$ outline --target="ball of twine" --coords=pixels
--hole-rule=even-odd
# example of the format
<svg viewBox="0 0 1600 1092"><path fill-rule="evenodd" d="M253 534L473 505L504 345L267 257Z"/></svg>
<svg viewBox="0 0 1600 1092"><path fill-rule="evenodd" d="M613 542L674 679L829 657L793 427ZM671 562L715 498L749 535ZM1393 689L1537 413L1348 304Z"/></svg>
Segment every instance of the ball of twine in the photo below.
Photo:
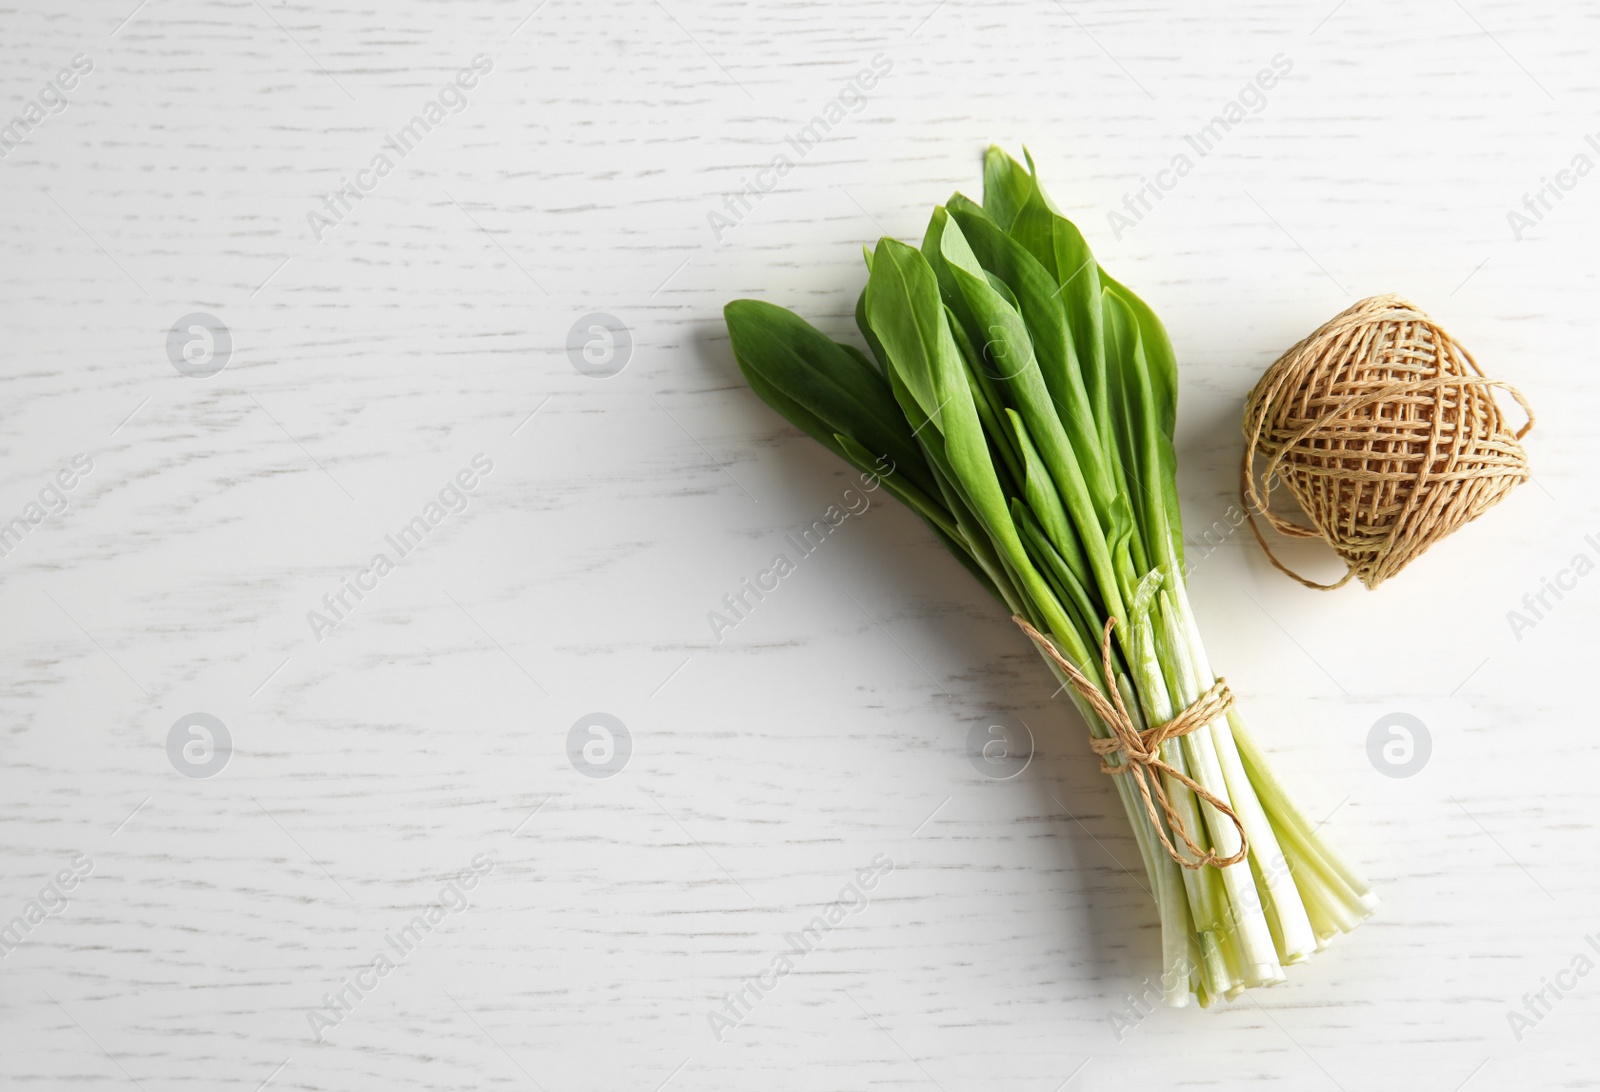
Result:
<svg viewBox="0 0 1600 1092"><path fill-rule="evenodd" d="M1356 577L1370 589L1395 574L1439 540L1498 503L1530 474L1521 441L1533 424L1533 412L1521 394L1509 385L1486 378L1466 350L1416 306L1395 295L1365 298L1326 323L1276 361L1248 396L1244 416L1245 448L1241 490L1252 529L1274 566L1310 588L1333 589ZM1346 563L1348 572L1334 584L1319 584L1291 570L1273 554L1253 516L1255 512L1286 537L1323 537ZM1282 518L1270 510L1270 494L1278 482L1285 486L1311 521L1311 528ZM1513 433L1492 393L1496 386L1509 392L1528 419ZM1256 456L1265 460L1258 476Z"/></svg>

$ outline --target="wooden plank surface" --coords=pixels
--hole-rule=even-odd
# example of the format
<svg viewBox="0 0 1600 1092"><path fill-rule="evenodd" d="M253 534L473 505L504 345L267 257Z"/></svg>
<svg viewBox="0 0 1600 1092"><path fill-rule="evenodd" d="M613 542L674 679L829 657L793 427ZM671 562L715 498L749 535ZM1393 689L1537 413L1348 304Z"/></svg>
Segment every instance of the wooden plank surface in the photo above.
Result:
<svg viewBox="0 0 1600 1092"><path fill-rule="evenodd" d="M4 156L0 517L27 525L0 565L0 920L34 916L0 961L0 1082L7 1088L469 1089L1248 1088L1431 1090L1594 1087L1600 976L1566 972L1600 940L1591 693L1597 597L1600 520L1592 474L1598 176L1534 196L1581 156L1600 167L1599 17L1584 4L922 3L461 2L408 8L210 0L12 5L0 38L3 115L29 118ZM1233 504L1241 398L1275 355L1356 297L1391 290L1415 298L1536 404L1535 483L1378 592L1309 593L1274 573L1242 532L1207 552L1190 584L1210 650L1304 802L1381 890L1380 915L1275 988L1207 1012L1158 1010L1119 1035L1111 1020L1159 969L1156 920L1127 823L1050 678L1006 620L914 520L786 426L741 384L719 314L738 295L778 301L849 337L863 241L919 235L931 204L978 185L982 148L1026 146L1105 264L1165 318L1181 358L1180 485L1193 542ZM733 629L707 618L831 505L862 505ZM1003 713L1034 726L1038 754L1017 779L987 779L966 758L968 726ZM1368 756L1368 730L1395 712L1428 726L1432 757L1413 777L1387 777ZM227 328L225 369L205 379L180 374L178 359L199 313ZM781 980L770 976L791 935L838 902L844 915ZM566 346L597 312L627 331L583 373ZM234 749L218 773L187 726L196 712L222 723ZM1528 629L1507 619L1566 569L1571 587ZM761 975L776 985L732 1028L709 1018ZM1574 984L1531 1029L1507 1019L1550 981ZM613 763L625 736L632 753L614 776L584 777L568 743ZM611 749L583 727L594 712L615 717Z"/></svg>

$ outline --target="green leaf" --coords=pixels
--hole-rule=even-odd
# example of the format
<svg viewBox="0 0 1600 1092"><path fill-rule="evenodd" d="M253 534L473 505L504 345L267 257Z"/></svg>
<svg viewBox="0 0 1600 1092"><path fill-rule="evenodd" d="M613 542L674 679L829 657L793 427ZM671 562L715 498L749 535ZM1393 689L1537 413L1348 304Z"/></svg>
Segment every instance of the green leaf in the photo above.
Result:
<svg viewBox="0 0 1600 1092"><path fill-rule="evenodd" d="M1153 393L1150 372L1143 349L1140 330L1134 312L1116 295L1108 291L1104 299L1109 360L1114 361L1112 396L1118 436L1133 513L1142 534L1131 550L1133 567L1141 575L1149 566L1166 566L1174 563L1174 534L1177 505L1175 482L1175 458L1170 437L1160 428L1163 407Z"/></svg>
<svg viewBox="0 0 1600 1092"><path fill-rule="evenodd" d="M960 540L974 562L997 590L1002 599L1014 613L1025 613L1032 621L1039 622L1039 613L1027 607L1024 596L1017 590L1015 574L995 552L992 540L986 534L958 482L945 454L941 435L918 410L914 401L904 389L896 372L891 369L888 374L897 397L906 408L907 417L939 485L940 493L960 532Z"/></svg>
<svg viewBox="0 0 1600 1092"><path fill-rule="evenodd" d="M1059 554L1033 512L1019 499L1013 499L1013 517L1031 554L1041 562L1039 568L1052 585L1058 598L1069 610L1080 633L1085 634L1099 633L1100 611L1088 589L1066 560ZM1099 656L1088 656L1078 662L1093 680L1099 681L1102 675Z"/></svg>
<svg viewBox="0 0 1600 1092"><path fill-rule="evenodd" d="M994 552L1036 612L1035 617L1065 642L1076 639L1076 631L1055 595L1027 555L1011 517L958 348L949 329L935 274L922 252L887 237L877 244L866 292L867 322L881 345L908 418L926 417L926 427L938 430L951 482L994 545ZM931 452L934 437L922 441Z"/></svg>
<svg viewBox="0 0 1600 1092"><path fill-rule="evenodd" d="M1108 504L1116 489L1110 465L1102 448L1101 436L1072 344L1065 312L1056 298L1055 280L1036 258L969 201L953 202L949 209L983 269L1005 286L1005 292L1024 319L1038 365L1097 508Z"/></svg>
<svg viewBox="0 0 1600 1092"><path fill-rule="evenodd" d="M1122 303L1132 315L1138 330L1138 352L1141 358L1133 365L1149 384L1139 394L1149 402L1149 414L1154 420L1156 435L1145 438L1153 468L1145 476L1148 486L1157 496L1164 520L1153 516L1148 536L1151 540L1152 560L1169 566L1176 572L1183 572L1182 515L1176 487L1176 457L1174 437L1178 391L1177 363L1171 342L1161 321L1142 299L1101 270L1100 276L1109 294ZM1165 550L1160 547L1161 523L1165 524Z"/></svg>
<svg viewBox="0 0 1600 1092"><path fill-rule="evenodd" d="M937 530L953 538L960 537L957 525L946 508L915 486L892 466L886 469L868 449L844 434L835 434L834 438L841 450L844 458L860 471L875 478L883 487Z"/></svg>
<svg viewBox="0 0 1600 1092"><path fill-rule="evenodd" d="M1003 414L1010 412L994 382L987 375L981 357L958 320L946 305L947 325L960 352L973 398L993 453L998 456L996 470L1003 492L1009 496L1017 495L1024 479L1024 468L1020 453L1010 441L1011 435L1003 425Z"/></svg>
<svg viewBox="0 0 1600 1092"><path fill-rule="evenodd" d="M1007 233L1037 259L1055 282L1054 295L1064 312L1093 418L1104 426L1109 410L1109 386L1102 329L1101 286L1098 266L1087 243L1074 224L1056 212L1041 188L1036 185ZM1109 453L1115 449L1109 431L1101 431L1101 447Z"/></svg>
<svg viewBox="0 0 1600 1092"><path fill-rule="evenodd" d="M1007 419L1026 466L1023 494L1029 508L1060 555L1070 563L1075 579L1086 585L1091 584L1093 579L1074 530L1050 475L1027 434L1026 426L1019 415L1008 409ZM1096 629L1105 620L1101 617L1091 623L1090 630Z"/></svg>
<svg viewBox="0 0 1600 1092"><path fill-rule="evenodd" d="M1037 363L1028 326L1015 308L989 284L985 272L960 229L945 208L936 209L922 247L935 268L939 286L975 342L983 339L984 355L1008 402L1019 413L1067 512L1072 518L1109 612L1121 620L1123 615L1117 578L1105 540L1108 496L1098 505L1089 489Z"/></svg>
<svg viewBox="0 0 1600 1092"><path fill-rule="evenodd" d="M846 435L877 457L886 458L911 485L925 494L936 492L934 479L885 378L857 350L833 342L800 317L781 307L755 300L737 300L726 305L725 316L736 361L754 391L793 424L848 461L834 435Z"/></svg>
<svg viewBox="0 0 1600 1092"><path fill-rule="evenodd" d="M854 313L855 320L858 330L862 335L872 353L880 374L887 375L887 361L881 345L866 320L866 293L864 285L862 290L858 295ZM870 259L868 265L870 275Z"/></svg>
<svg viewBox="0 0 1600 1092"><path fill-rule="evenodd" d="M946 326L933 273L921 255L907 245L886 237L876 247L864 297L869 328L923 416L943 433L947 432L945 413L948 402L967 391L957 350Z"/></svg>
<svg viewBox="0 0 1600 1092"><path fill-rule="evenodd" d="M986 152L984 166L983 210L1005 231L1010 227L1035 187L1033 180L1010 156L997 146L991 146Z"/></svg>
<svg viewBox="0 0 1600 1092"><path fill-rule="evenodd" d="M1097 275L1107 291L1114 295L1129 309L1136 321L1144 351L1160 428L1171 441L1175 429L1178 383L1175 354L1164 326L1151 308L1139 297L1100 268Z"/></svg>

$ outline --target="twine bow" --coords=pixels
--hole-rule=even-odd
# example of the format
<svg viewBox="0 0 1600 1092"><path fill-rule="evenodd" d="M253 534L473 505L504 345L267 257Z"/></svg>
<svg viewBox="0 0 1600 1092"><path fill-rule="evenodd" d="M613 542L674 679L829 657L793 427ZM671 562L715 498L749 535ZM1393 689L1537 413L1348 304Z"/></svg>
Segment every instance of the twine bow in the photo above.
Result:
<svg viewBox="0 0 1600 1092"><path fill-rule="evenodd" d="M1184 868L1196 870L1208 864L1223 867L1244 861L1250 848L1242 822L1228 803L1161 758L1160 745L1203 727L1226 713L1233 699L1224 679L1220 678L1194 702L1164 724L1141 731L1137 729L1114 682L1111 640L1116 618L1106 620L1102 649L1105 677L1109 683L1110 697L1092 682L1043 635L1019 615L1012 619L1065 674L1073 687L1112 731L1110 738L1090 738L1091 749L1101 757L1101 772L1114 776L1132 772L1150 820L1169 855ZM1226 858L1197 845L1171 803L1162 782L1161 773L1174 778L1234 824L1239 834L1240 848ZM1163 813L1168 825L1194 856L1193 860L1181 854L1169 838L1160 820ZM1110 755L1121 752L1121 763L1111 764Z"/></svg>

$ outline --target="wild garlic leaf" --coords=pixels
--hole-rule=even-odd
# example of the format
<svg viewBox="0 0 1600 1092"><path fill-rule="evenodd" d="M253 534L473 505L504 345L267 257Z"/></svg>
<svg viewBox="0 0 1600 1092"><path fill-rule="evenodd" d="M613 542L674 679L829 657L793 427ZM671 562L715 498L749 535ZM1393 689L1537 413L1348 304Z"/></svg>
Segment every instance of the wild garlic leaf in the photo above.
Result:
<svg viewBox="0 0 1600 1092"><path fill-rule="evenodd" d="M953 482L993 546L996 557L1038 611L1040 621L1052 631L1073 632L1070 621L1054 594L1029 559L1012 520L959 352L947 324L935 273L921 251L887 237L879 241L867 287L866 308L868 323L883 347L891 369L901 380L898 388L929 421L928 428L937 428Z"/></svg>
<svg viewBox="0 0 1600 1092"><path fill-rule="evenodd" d="M846 457L834 438L836 433L849 436L873 454L887 459L912 485L926 494L936 489L933 478L885 379L858 351L834 342L801 318L781 307L754 300L737 300L726 305L725 316L736 361L755 392L796 425L841 457Z"/></svg>
<svg viewBox="0 0 1600 1092"><path fill-rule="evenodd" d="M952 208L954 218L983 267L1006 286L1006 294L1024 318L1038 365L1097 506L1107 504L1114 491L1114 478L1098 438L1099 432L1073 345L1064 309L1055 297L1057 286L1049 273L1029 251L975 207Z"/></svg>
<svg viewBox="0 0 1600 1092"><path fill-rule="evenodd" d="M1101 300L1102 292L1097 262L1082 235L1072 223L1052 210L1041 190L1034 191L1008 233L1041 263L1055 282L1054 295L1065 314L1092 416L1102 425L1101 446L1110 455L1114 450L1112 438L1104 428L1109 410L1109 389L1102 326Z"/></svg>
<svg viewBox="0 0 1600 1092"><path fill-rule="evenodd" d="M1008 230L1035 187L1033 179L1009 156L996 146L991 146L985 156L984 171L983 210L1004 230Z"/></svg>
<svg viewBox="0 0 1600 1092"><path fill-rule="evenodd" d="M1019 413L1066 510L1070 513L1098 581L1114 588L1107 604L1115 614L1122 613L1115 592L1116 580L1110 555L1105 546L1105 497L1098 506L1085 481L1075 453L1058 416L1033 351L1033 343L1023 317L980 275L982 268L956 222L942 208L936 212L924 242L924 251L934 251L939 282L975 343L983 338L984 355L1009 405Z"/></svg>
<svg viewBox="0 0 1600 1092"><path fill-rule="evenodd" d="M1029 509L1038 520L1046 535L1060 555L1071 567L1075 578L1087 585L1093 582L1093 578L1078 537L1056 491L1050 474L1028 436L1026 427L1020 416L1007 409L1008 422L1027 466L1023 496Z"/></svg>

